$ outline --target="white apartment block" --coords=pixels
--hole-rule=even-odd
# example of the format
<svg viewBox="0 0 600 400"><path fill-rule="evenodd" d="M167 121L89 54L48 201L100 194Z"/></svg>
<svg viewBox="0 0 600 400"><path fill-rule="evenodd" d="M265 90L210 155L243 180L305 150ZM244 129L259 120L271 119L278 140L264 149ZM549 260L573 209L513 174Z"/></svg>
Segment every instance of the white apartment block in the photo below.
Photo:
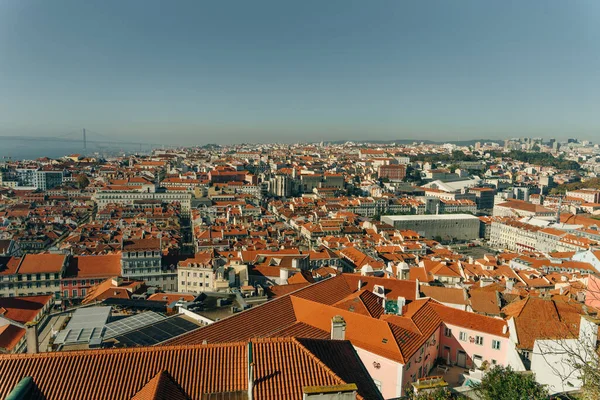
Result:
<svg viewBox="0 0 600 400"><path fill-rule="evenodd" d="M567 191L566 194L567 197L572 197L581 199L588 203L600 203L600 190L588 189L581 189L579 190Z"/></svg>
<svg viewBox="0 0 600 400"><path fill-rule="evenodd" d="M144 193L133 191L120 191L102 190L95 193L93 199L97 202L99 211L105 208L110 204L133 205L136 201L143 200L158 200L167 203L177 202L181 204L182 215L189 215L191 208L191 204L192 194L188 192L148 192Z"/></svg>

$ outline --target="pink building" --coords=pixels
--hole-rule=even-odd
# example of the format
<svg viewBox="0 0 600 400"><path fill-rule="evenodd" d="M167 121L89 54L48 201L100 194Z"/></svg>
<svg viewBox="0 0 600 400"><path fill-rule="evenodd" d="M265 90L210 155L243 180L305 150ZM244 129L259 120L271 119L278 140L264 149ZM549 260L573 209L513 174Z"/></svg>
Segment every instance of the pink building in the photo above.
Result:
<svg viewBox="0 0 600 400"><path fill-rule="evenodd" d="M72 298L84 298L91 287L102 282L108 278L121 275L121 269L120 262L121 258L120 254L112 254L110 255L101 255L79 256L71 257L67 266L64 277L61 281L61 297L65 299Z"/></svg>
<svg viewBox="0 0 600 400"><path fill-rule="evenodd" d="M457 365L464 368L478 368L485 361L492 365L508 365L507 351L512 344L509 338L507 322L502 319L490 317L446 307L434 306L443 321L441 330L439 356L445 360L447 364Z"/></svg>

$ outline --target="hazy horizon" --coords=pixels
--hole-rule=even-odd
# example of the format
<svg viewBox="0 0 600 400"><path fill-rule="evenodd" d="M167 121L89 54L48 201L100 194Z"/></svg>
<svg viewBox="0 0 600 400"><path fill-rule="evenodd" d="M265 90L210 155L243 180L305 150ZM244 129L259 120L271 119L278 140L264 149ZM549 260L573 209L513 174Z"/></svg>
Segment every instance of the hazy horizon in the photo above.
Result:
<svg viewBox="0 0 600 400"><path fill-rule="evenodd" d="M600 41L600 2L589 0L560 1L546 0L491 2L474 1L307 1L295 3L260 0L252 2L154 1L0 0L0 135L59 136L85 128L124 140L183 145L285 142L300 142L414 139L444 141L531 136L563 140L569 137L594 140L600 132L600 90L600 53L597 48Z"/></svg>

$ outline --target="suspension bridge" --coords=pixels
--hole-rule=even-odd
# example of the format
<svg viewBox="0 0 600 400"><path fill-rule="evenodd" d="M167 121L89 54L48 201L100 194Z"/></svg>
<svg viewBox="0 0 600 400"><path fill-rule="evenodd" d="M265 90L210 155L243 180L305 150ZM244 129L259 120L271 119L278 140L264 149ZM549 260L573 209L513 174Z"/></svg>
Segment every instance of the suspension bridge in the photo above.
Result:
<svg viewBox="0 0 600 400"><path fill-rule="evenodd" d="M63 143L75 144L79 143L83 152L91 151L116 149L124 147L141 151L156 148L168 148L174 146L161 143L150 143L142 141L133 141L121 140L113 136L105 135L85 128L77 132L71 132L58 136L38 136L10 135L0 135L0 143L4 140L23 142L53 142L58 144Z"/></svg>

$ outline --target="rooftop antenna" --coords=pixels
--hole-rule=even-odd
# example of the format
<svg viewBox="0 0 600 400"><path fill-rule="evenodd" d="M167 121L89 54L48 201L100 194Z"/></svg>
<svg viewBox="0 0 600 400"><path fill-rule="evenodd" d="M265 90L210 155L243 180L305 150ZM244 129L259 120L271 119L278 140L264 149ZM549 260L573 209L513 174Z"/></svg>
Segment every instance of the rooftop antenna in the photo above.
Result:
<svg viewBox="0 0 600 400"><path fill-rule="evenodd" d="M86 133L86 129L84 127L83 129L83 148L84 152L86 151L87 147Z"/></svg>

